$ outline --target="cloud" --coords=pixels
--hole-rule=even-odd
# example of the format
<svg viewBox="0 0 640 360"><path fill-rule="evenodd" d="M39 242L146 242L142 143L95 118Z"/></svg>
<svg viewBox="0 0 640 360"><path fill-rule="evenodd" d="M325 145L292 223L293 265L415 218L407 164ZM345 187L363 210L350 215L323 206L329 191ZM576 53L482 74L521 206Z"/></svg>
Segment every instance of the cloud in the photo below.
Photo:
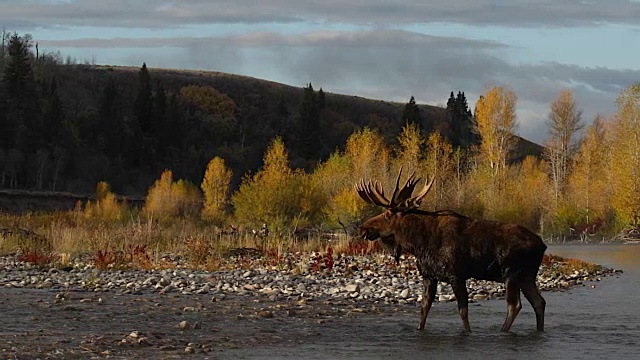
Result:
<svg viewBox="0 0 640 360"><path fill-rule="evenodd" d="M154 47L217 46L258 47L284 46L293 47L326 46L340 48L360 49L373 47L394 48L405 48L411 46L426 46L442 48L465 48L470 50L477 49L503 48L507 46L497 42L485 40L471 40L459 38L435 36L400 30L380 30L346 31L324 30L295 34L281 34L273 32L252 32L235 35L199 37L166 37L126 38L122 37L108 38L80 38L64 40L40 40L41 44L53 47L95 48L127 48Z"/></svg>
<svg viewBox="0 0 640 360"><path fill-rule="evenodd" d="M427 23L454 23L483 26L532 27L542 26L559 27L584 26L596 26L604 24L640 25L640 2L621 0L596 1L582 0L555 1L547 0L528 1L518 0L459 0L452 2L411 0L392 4L387 0L349 1L327 0L321 2L308 0L218 0L214 2L202 0L159 1L143 0L130 1L118 0L33 1L26 3L21 0L0 1L0 23L13 25L19 30L45 26L95 26L141 28L163 28L197 24L264 23L282 23L301 22L357 24L371 26L394 26Z"/></svg>

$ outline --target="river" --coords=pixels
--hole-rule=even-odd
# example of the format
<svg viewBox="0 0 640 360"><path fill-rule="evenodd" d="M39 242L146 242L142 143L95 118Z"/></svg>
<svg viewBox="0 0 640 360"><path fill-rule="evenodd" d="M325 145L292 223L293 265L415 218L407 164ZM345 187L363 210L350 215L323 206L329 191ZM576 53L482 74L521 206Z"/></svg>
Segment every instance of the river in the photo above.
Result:
<svg viewBox="0 0 640 360"><path fill-rule="evenodd" d="M419 306L409 306L390 316L378 317L365 316L340 320L324 325L315 338L304 344L294 344L275 347L258 347L248 351L244 349L224 351L220 358L266 359L462 359L640 359L640 245L549 245L548 253L573 258L577 258L623 270L623 274L605 277L602 281L589 283L565 292L543 293L547 303L544 334L535 332L535 317L532 309L523 296L523 308L509 333L499 332L506 313L506 302L497 300L486 301L470 304L471 333L463 333L455 303L436 303L430 312L425 331L416 330L419 319Z"/></svg>

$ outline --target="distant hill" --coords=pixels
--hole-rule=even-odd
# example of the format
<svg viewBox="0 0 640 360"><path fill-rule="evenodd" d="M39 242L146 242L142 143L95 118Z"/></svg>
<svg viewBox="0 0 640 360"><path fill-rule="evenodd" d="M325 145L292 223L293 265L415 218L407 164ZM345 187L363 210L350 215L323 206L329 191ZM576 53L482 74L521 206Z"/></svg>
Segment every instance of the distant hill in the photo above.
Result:
<svg viewBox="0 0 640 360"><path fill-rule="evenodd" d="M367 126L379 131L392 145L404 124L402 114L406 104L324 92L243 76L219 72L148 68L146 77L135 67L63 65L43 61L33 66L40 97L34 104L41 107L39 116L57 126L42 134L45 139L24 147L16 153L5 151L4 158L18 163L12 169L19 169L16 177L19 188L91 193L98 181L107 180L117 193L138 196L144 194L163 169L171 169L176 176L199 184L208 161L215 156L223 157L234 172L234 184L238 184L244 173L254 172L260 167L264 151L275 136L282 137L290 154L292 166L309 169L345 145L347 138L355 131ZM420 126L425 134L437 130L451 140L452 135L449 112L441 107L418 105L421 121ZM541 155L541 146L519 138L516 157L521 158L527 155ZM51 110L56 98L60 100L62 116Z"/></svg>

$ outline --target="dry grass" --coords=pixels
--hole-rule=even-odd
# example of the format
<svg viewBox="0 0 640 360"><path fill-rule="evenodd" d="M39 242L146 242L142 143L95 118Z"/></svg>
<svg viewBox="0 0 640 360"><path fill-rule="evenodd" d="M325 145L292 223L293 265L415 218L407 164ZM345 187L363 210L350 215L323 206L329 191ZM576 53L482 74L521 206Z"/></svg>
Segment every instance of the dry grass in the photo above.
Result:
<svg viewBox="0 0 640 360"><path fill-rule="evenodd" d="M74 211L46 213L30 213L23 215L0 214L0 255L17 254L21 260L30 262L40 266L58 265L63 266L80 257L90 258L97 267L103 269L118 269L133 268L142 269L175 267L175 262L168 261L166 255L179 256L189 267L211 270L227 267L225 259L234 249L253 249L262 255L260 261L272 266L285 266L285 254L298 252L305 253L315 252L319 254L316 260L318 267L332 267L329 257L341 254L364 255L383 252L378 242L359 241L342 234L328 241L318 236L302 239L289 236L270 235L264 238L257 236L250 232L231 234L225 233L198 218L176 218L171 221L159 221L128 210L118 219L113 218L87 217L85 210L80 207ZM560 272L569 274L577 270L602 271L601 266L576 259L570 259L548 254L543 258L543 265L555 267ZM253 262L246 260L246 267L250 267ZM241 261L235 265L243 266Z"/></svg>
<svg viewBox="0 0 640 360"><path fill-rule="evenodd" d="M549 267L554 266L561 272L566 274L570 274L576 271L586 271L590 272L603 270L602 266L584 261L579 259L566 258L555 255L549 254L545 254L542 264Z"/></svg>
<svg viewBox="0 0 640 360"><path fill-rule="evenodd" d="M77 258L91 259L96 266L102 269L147 268L165 268L175 266L175 262L166 261L167 255L179 256L189 267L213 270L223 267L229 252L234 249L255 249L263 255L263 262L273 266L280 266L286 253L301 252L306 253L310 252L363 255L382 251L376 242L355 240L343 234L330 240L323 239L319 236L302 239L291 236L277 236L259 237L250 232L229 234L197 218L176 218L171 221L158 221L152 218L146 218L138 212L127 210L119 217L87 216L87 211L79 205L75 211L44 213L31 213L19 215L0 214L0 229L8 230L0 233L0 255L17 254L24 260L45 266L49 263L68 264Z"/></svg>

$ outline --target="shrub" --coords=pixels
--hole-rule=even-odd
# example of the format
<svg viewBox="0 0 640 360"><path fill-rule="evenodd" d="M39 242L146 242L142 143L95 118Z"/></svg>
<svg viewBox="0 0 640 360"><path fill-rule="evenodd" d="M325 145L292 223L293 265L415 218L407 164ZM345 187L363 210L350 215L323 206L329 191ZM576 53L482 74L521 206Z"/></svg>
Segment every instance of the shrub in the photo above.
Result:
<svg viewBox="0 0 640 360"><path fill-rule="evenodd" d="M198 214L202 205L201 194L196 186L185 180L179 180L173 183L171 170L165 170L161 175L160 179L155 182L148 192L143 210L143 214L148 217L155 218L162 220L167 220L173 217L180 216L192 216Z"/></svg>
<svg viewBox="0 0 640 360"><path fill-rule="evenodd" d="M89 200L85 206L84 213L85 218L94 218L102 220L113 221L121 220L127 205L119 202L118 201L115 194L111 192L109 184L106 182L102 181L97 184L96 191L96 199L94 203Z"/></svg>
<svg viewBox="0 0 640 360"><path fill-rule="evenodd" d="M264 223L274 232L290 231L299 226L307 225L308 222L317 220L323 205L319 184L303 171L294 171L289 168L288 154L281 139L275 138L265 155L263 168L252 177L245 177L239 189L232 197L236 218L241 222L253 226L259 226Z"/></svg>

